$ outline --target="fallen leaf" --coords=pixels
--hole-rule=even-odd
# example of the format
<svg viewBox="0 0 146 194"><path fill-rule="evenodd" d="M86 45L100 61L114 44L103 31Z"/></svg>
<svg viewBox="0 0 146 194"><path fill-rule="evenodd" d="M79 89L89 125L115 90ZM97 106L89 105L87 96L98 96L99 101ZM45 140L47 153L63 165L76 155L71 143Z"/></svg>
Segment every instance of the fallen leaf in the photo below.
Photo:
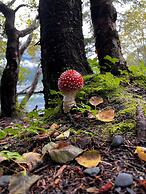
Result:
<svg viewBox="0 0 146 194"><path fill-rule="evenodd" d="M79 148L72 145L68 144L64 142L55 143L51 142L50 143L44 146L42 150L43 155L44 154L49 153L50 156L53 161L60 163L65 163L72 160L76 157L83 152L83 150Z"/></svg>
<svg viewBox="0 0 146 194"><path fill-rule="evenodd" d="M58 124L54 123L50 126L51 131L52 130L59 129L60 126Z"/></svg>
<svg viewBox="0 0 146 194"><path fill-rule="evenodd" d="M55 178L61 175L67 166L68 165L63 165L63 167L62 165L54 176L54 178Z"/></svg>
<svg viewBox="0 0 146 194"><path fill-rule="evenodd" d="M101 161L101 155L95 150L89 150L91 151L86 151L81 155L75 159L79 164L85 167L89 168L96 167Z"/></svg>
<svg viewBox="0 0 146 194"><path fill-rule="evenodd" d="M97 115L96 113L96 118L101 121L105 122L109 122L113 121L113 120L115 116L115 111L112 109L107 109L105 110L99 111Z"/></svg>
<svg viewBox="0 0 146 194"><path fill-rule="evenodd" d="M135 152L133 153L137 153L139 158L144 161L146 161L146 148L144 147L137 146Z"/></svg>
<svg viewBox="0 0 146 194"><path fill-rule="evenodd" d="M26 175L26 176L20 174L16 176L12 176L10 180L9 189L8 187L9 191L9 194L27 194L29 189L40 177L41 176L36 175L30 176Z"/></svg>
<svg viewBox="0 0 146 194"><path fill-rule="evenodd" d="M64 139L69 137L70 133L70 130L68 130L64 132L57 136L55 139L58 140Z"/></svg>
<svg viewBox="0 0 146 194"><path fill-rule="evenodd" d="M33 137L32 137L34 141L38 140L42 140L49 139L49 137L53 136L56 131L55 129L48 129L50 130L44 133L40 134L39 134Z"/></svg>
<svg viewBox="0 0 146 194"><path fill-rule="evenodd" d="M100 188L97 193L100 194L105 193L111 190L113 186L113 183L111 181L107 183Z"/></svg>
<svg viewBox="0 0 146 194"><path fill-rule="evenodd" d="M145 188L146 190L146 180L138 180L139 185Z"/></svg>
<svg viewBox="0 0 146 194"><path fill-rule="evenodd" d="M98 191L99 190L95 187L89 187L91 188L87 188L86 191L89 193L97 193Z"/></svg>
<svg viewBox="0 0 146 194"><path fill-rule="evenodd" d="M53 149L58 147L58 144L54 143L55 142L51 142L47 144L42 148L42 154L44 155L48 153Z"/></svg>
<svg viewBox="0 0 146 194"><path fill-rule="evenodd" d="M90 98L89 101L90 104L96 107L98 105L102 103L103 103L103 98L95 96L94 96Z"/></svg>
<svg viewBox="0 0 146 194"><path fill-rule="evenodd" d="M24 153L21 158L17 159L16 162L20 164L26 164L28 166L29 170L31 170L35 168L38 164L39 163L43 162L42 161L41 154L33 152L27 152L29 153Z"/></svg>
<svg viewBox="0 0 146 194"><path fill-rule="evenodd" d="M113 184L111 181L109 182L104 185L99 189L98 189L95 187L91 187L86 190L88 193L92 193L99 194L106 193L112 189L113 185Z"/></svg>

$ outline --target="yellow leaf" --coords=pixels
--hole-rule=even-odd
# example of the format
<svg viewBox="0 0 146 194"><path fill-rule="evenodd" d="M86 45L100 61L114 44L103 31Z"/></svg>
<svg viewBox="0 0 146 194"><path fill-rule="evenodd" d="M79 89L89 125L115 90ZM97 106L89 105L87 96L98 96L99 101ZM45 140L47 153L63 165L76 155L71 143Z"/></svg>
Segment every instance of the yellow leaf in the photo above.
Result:
<svg viewBox="0 0 146 194"><path fill-rule="evenodd" d="M113 120L115 116L115 111L112 109L107 109L105 110L99 111L97 115L96 113L96 118L101 121L105 122L109 122L113 121Z"/></svg>
<svg viewBox="0 0 146 194"><path fill-rule="evenodd" d="M94 96L90 98L89 103L94 106L96 107L98 105L102 103L103 103L103 98L95 96Z"/></svg>
<svg viewBox="0 0 146 194"><path fill-rule="evenodd" d="M137 153L139 158L142 160L146 161L146 148L144 147L137 146L135 152L133 153Z"/></svg>
<svg viewBox="0 0 146 194"><path fill-rule="evenodd" d="M101 155L95 150L89 150L91 151L87 151L85 152L81 155L75 159L79 164L83 166L88 168L95 167L101 162Z"/></svg>
<svg viewBox="0 0 146 194"><path fill-rule="evenodd" d="M68 130L59 135L54 139L58 140L68 138L70 135L70 130Z"/></svg>

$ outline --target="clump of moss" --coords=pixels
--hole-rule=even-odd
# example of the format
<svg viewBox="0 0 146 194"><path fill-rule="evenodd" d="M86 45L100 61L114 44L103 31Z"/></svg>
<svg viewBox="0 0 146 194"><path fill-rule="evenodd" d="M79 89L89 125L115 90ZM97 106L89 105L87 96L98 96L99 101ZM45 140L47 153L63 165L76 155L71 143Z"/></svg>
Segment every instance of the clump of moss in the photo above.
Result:
<svg viewBox="0 0 146 194"><path fill-rule="evenodd" d="M118 133L118 134L127 132L131 132L133 133L136 126L136 122L134 120L130 119L131 120L126 120L119 123L113 124L108 124L106 128L107 131L111 134L113 134Z"/></svg>

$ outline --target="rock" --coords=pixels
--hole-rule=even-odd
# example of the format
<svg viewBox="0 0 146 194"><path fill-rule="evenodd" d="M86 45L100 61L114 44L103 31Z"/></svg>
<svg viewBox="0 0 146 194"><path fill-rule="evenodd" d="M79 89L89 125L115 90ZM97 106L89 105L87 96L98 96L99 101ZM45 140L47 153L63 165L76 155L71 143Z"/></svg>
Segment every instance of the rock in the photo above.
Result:
<svg viewBox="0 0 146 194"><path fill-rule="evenodd" d="M122 143L123 145L124 140L122 136L120 135L115 135L112 140L111 146L114 147L119 147Z"/></svg>
<svg viewBox="0 0 146 194"><path fill-rule="evenodd" d="M126 189L128 193L129 194L136 194L132 189L128 188L126 188Z"/></svg>
<svg viewBox="0 0 146 194"><path fill-rule="evenodd" d="M116 177L115 181L115 185L119 187L125 187L130 186L133 182L133 176L129 174L125 173L118 173L120 174Z"/></svg>
<svg viewBox="0 0 146 194"><path fill-rule="evenodd" d="M10 175L3 175L5 176L1 176L0 179L0 186L3 186L4 187L9 184L11 177Z"/></svg>
<svg viewBox="0 0 146 194"><path fill-rule="evenodd" d="M100 168L98 167L95 167L86 169L83 171L84 173L85 174L89 176L97 176L99 173L100 172Z"/></svg>

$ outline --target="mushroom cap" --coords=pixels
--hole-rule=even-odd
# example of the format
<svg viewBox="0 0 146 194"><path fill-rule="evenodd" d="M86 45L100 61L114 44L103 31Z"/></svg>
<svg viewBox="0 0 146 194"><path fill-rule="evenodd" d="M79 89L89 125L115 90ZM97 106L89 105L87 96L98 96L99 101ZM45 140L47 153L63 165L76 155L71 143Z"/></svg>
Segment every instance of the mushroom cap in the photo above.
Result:
<svg viewBox="0 0 146 194"><path fill-rule="evenodd" d="M82 88L83 88L84 82L83 78L81 74L75 70L68 70L64 72L60 75L60 76L58 80L58 87L60 91L70 91L68 92L78 90Z"/></svg>

